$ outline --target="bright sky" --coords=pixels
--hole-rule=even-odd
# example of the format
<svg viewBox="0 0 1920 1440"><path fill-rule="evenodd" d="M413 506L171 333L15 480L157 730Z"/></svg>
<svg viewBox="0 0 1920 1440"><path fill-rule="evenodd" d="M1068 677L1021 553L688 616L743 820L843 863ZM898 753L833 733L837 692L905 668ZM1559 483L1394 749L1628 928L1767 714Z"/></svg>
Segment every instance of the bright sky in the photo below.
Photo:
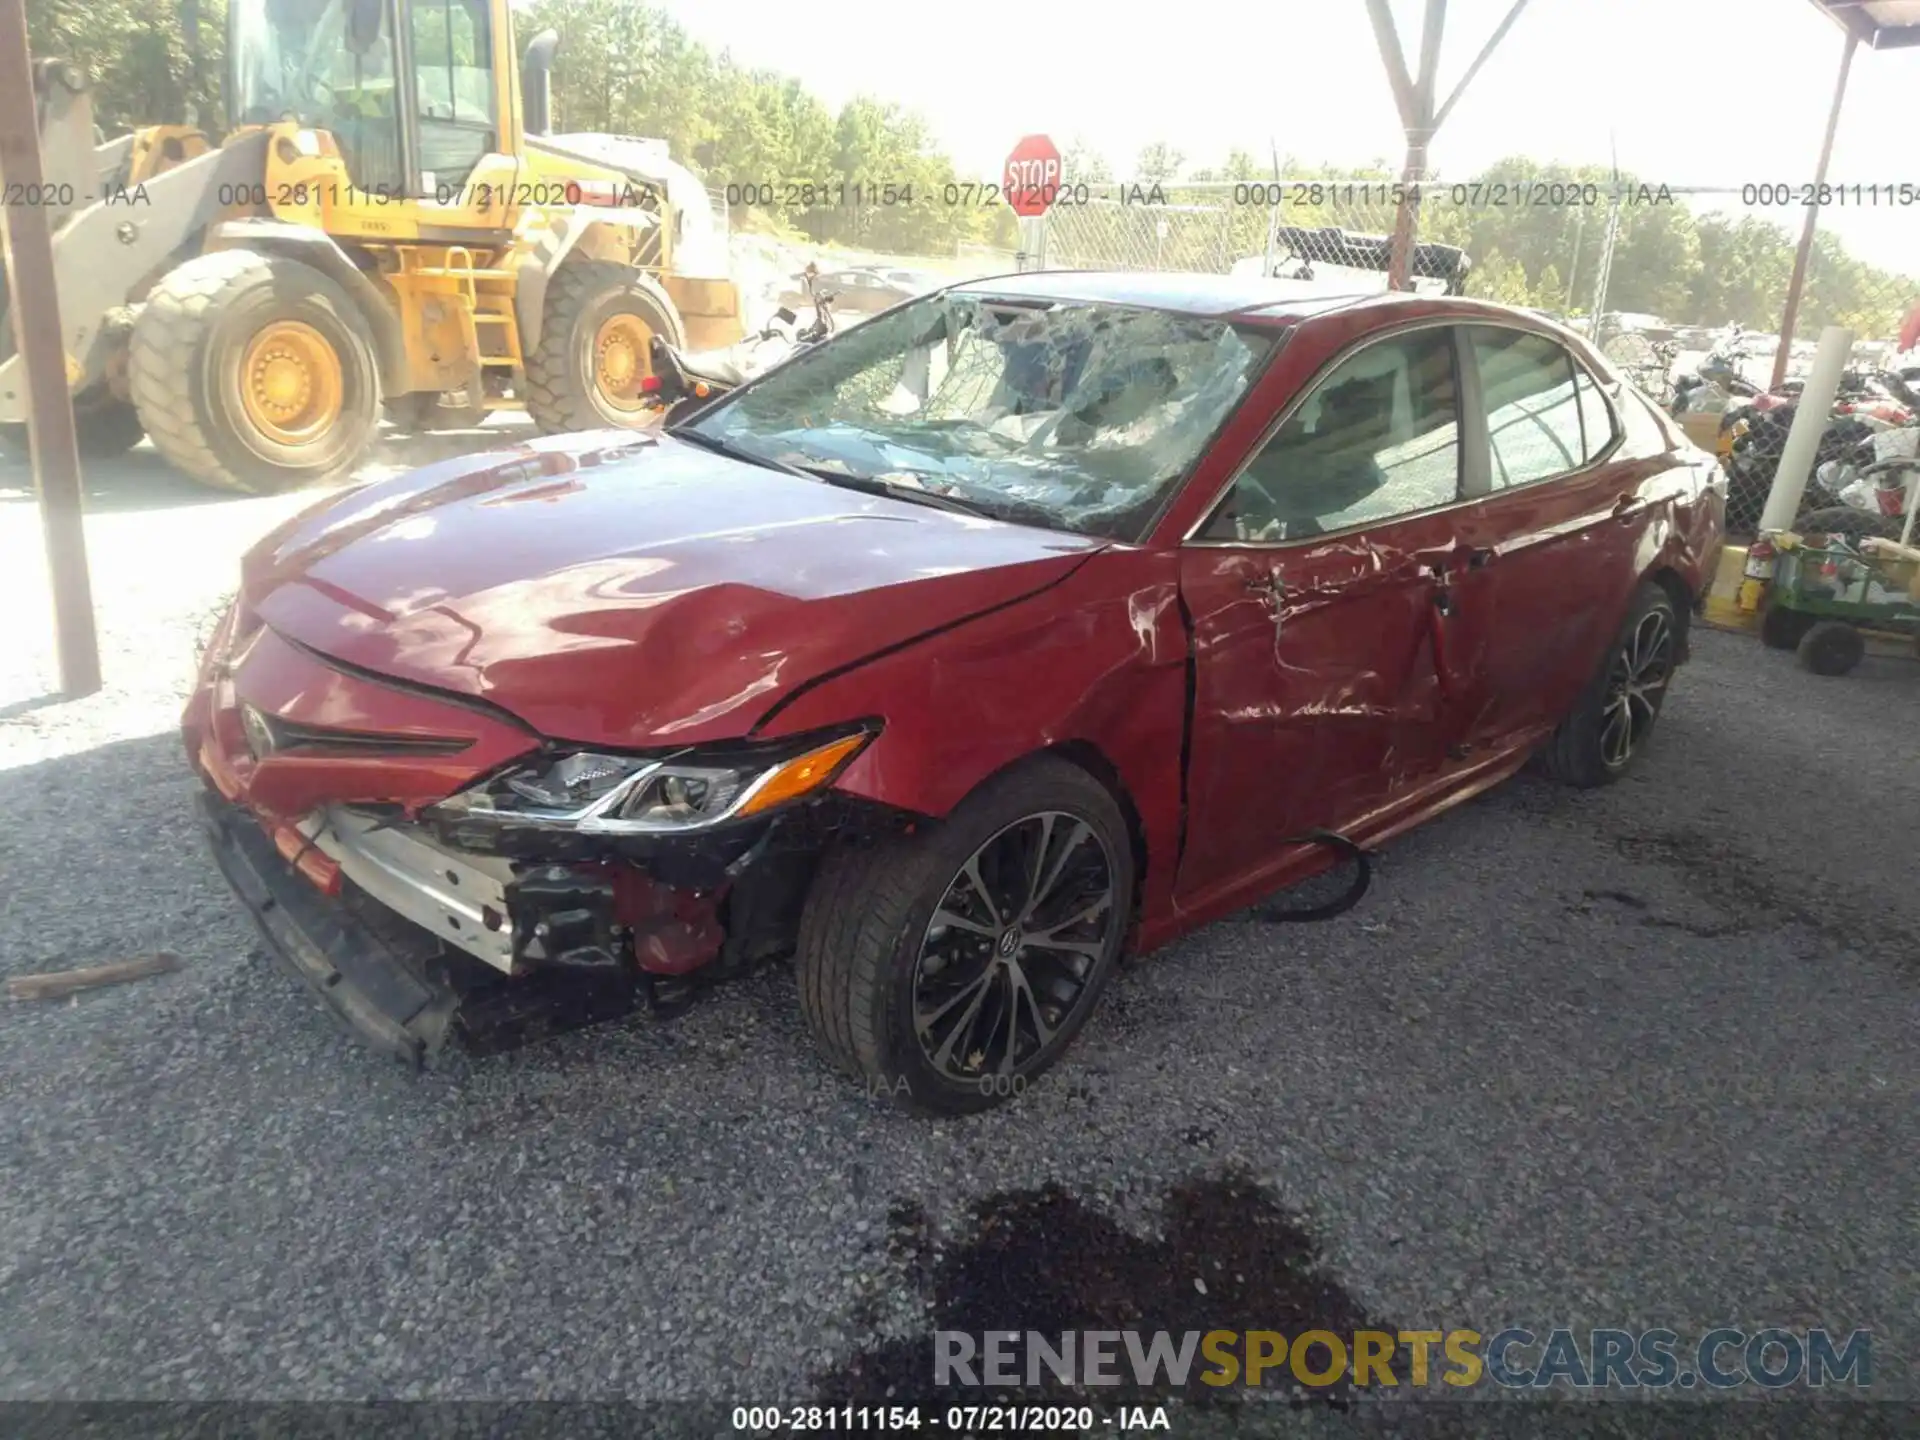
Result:
<svg viewBox="0 0 1920 1440"><path fill-rule="evenodd" d="M1404 144L1362 0L1262 0L1249 4L1094 6L1046 0L977 0L932 12L865 1L665 0L666 7L695 38L743 63L792 73L832 108L861 92L900 102L922 113L963 172L996 179L1008 146L1024 133L1048 132L1064 148L1079 135L1126 177L1143 145L1165 139L1197 166L1221 161L1231 147L1350 164L1399 159ZM1516 151L1545 162L1618 163L1650 181L1727 186L1811 178L1841 50L1842 32L1807 0L1533 0L1448 118L1431 151L1435 169L1458 177ZM1920 50L1873 52L1857 52L1829 180L1854 184L1919 183ZM1885 267L1920 274L1920 206L1827 212L1825 220L1857 254ZM1510 0L1451 0L1439 76L1445 94L1508 10ZM1411 68L1416 67L1423 0L1392 0ZM1769 212L1797 228L1798 209Z"/></svg>

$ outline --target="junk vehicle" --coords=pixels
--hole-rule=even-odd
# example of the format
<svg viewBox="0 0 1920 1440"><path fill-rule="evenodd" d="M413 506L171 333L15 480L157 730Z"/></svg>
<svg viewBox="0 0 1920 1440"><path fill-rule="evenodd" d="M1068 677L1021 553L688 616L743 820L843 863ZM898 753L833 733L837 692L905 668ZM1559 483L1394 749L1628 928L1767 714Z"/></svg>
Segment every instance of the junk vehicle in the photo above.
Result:
<svg viewBox="0 0 1920 1440"><path fill-rule="evenodd" d="M409 429L470 426L495 408L523 406L545 433L640 424L651 418L640 389L656 334L677 344L728 345L742 334L739 301L704 188L655 141L620 136L548 135L553 31L536 37L515 69L509 0L232 0L226 9L230 130L220 139L188 126L150 126L96 147L86 77L71 64L38 66L35 99L49 194L63 343L83 446L92 456L119 453L147 435L172 464L206 484L262 493L341 476L367 455L383 411ZM22 442L28 394L0 297L0 427Z"/></svg>
<svg viewBox="0 0 1920 1440"><path fill-rule="evenodd" d="M255 545L201 664L182 726L215 856L276 954L362 1036L415 1064L454 1040L484 1048L527 1027L686 1005L710 985L790 960L796 1002L822 1055L875 1093L923 1112L975 1111L1017 1096L1066 1052L1127 951L1143 954L1250 905L1263 921L1323 918L1360 898L1369 848L1485 790L1536 757L1577 788L1614 782L1648 750L1722 545L1723 475L1580 337L1500 305L1212 275L1033 272L952 286L840 331L677 421L640 432L560 436L437 464L331 496ZM1338 900L1297 908L1298 881L1358 876Z"/></svg>

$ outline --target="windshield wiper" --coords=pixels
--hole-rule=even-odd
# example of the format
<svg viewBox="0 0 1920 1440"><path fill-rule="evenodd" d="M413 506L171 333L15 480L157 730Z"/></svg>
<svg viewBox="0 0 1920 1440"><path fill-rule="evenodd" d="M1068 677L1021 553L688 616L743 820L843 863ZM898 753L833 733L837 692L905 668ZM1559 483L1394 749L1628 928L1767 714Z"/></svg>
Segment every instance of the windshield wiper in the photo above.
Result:
<svg viewBox="0 0 1920 1440"><path fill-rule="evenodd" d="M1021 523L1036 523L1046 528L1057 528L1058 518L1041 507L1012 502L1002 505L991 505L874 477L804 467L759 453L720 438L688 429L670 431L674 438L689 441L718 454L809 480L884 498L896 499L982 518Z"/></svg>
<svg viewBox="0 0 1920 1440"><path fill-rule="evenodd" d="M903 500L984 518L996 519L1003 518L987 506L957 497L908 485L872 477L824 472L817 472L817 478L828 484L872 495Z"/></svg>
<svg viewBox="0 0 1920 1440"><path fill-rule="evenodd" d="M725 440L690 429L675 429L668 432L673 438L693 443L714 453L792 475L810 481L817 481L823 478L820 474L782 460L767 456Z"/></svg>

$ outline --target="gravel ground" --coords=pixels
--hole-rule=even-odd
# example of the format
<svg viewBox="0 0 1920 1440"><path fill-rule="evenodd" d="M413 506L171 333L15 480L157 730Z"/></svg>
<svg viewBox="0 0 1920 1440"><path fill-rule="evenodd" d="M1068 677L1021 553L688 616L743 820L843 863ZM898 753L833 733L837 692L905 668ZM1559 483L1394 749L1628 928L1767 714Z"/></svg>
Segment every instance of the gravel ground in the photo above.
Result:
<svg viewBox="0 0 1920 1440"><path fill-rule="evenodd" d="M786 1400L867 1392L921 1354L929 1324L1066 1326L1091 1315L1177 1315L1224 1327L1371 1320L1402 1328L1872 1326L1875 1392L1911 1396L1917 1327L1915 990L1920 953L1911 817L1920 811L1920 668L1876 660L1847 681L1820 681L1743 638L1704 633L1641 770L1611 791L1578 796L1523 778L1394 844L1361 908L1324 926L1219 923L1122 977L1064 1069L1016 1105L963 1123L916 1123L832 1077L810 1052L784 972L733 987L671 1024L623 1023L417 1079L363 1051L259 951L188 818L192 785L172 731L196 632L230 587L237 551L302 500L205 497L139 452L95 475L89 533L109 690L77 704L44 701L54 682L36 513L0 461L0 597L15 620L0 679L0 972L22 974L171 948L183 972L54 1004L0 1004L0 1399L408 1397ZM1211 1274L1214 1303L1196 1313L1188 1282Z"/></svg>

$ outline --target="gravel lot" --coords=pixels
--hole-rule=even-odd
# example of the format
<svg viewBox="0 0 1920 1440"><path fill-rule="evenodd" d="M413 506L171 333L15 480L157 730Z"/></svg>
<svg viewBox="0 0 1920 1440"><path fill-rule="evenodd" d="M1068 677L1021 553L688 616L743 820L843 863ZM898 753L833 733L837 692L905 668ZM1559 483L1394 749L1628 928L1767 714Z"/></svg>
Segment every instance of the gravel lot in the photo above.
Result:
<svg viewBox="0 0 1920 1440"><path fill-rule="evenodd" d="M0 677L0 972L25 974L171 948L183 972L57 1004L0 1003L0 1399L407 1397L787 1400L869 1392L914 1364L930 1324L1065 1326L1136 1311L1226 1327L1377 1320L1391 1328L1873 1326L1875 1392L1916 1397L1916 992L1920 954L1913 815L1920 814L1920 666L1875 660L1848 681L1821 681L1744 638L1704 633L1642 770L1612 791L1581 796L1522 779L1395 844L1360 910L1323 926L1220 923L1121 978L1064 1071L1014 1106L965 1123L916 1123L832 1077L810 1052L784 972L726 991L670 1025L635 1021L417 1079L363 1051L258 950L189 820L192 784L172 730L199 626L230 588L237 552L303 499L228 500L194 489L143 449L95 475L89 533L109 690L56 704L38 526L23 470L0 461L0 593L14 622ZM1206 1305L1188 1281L1216 1276Z"/></svg>

